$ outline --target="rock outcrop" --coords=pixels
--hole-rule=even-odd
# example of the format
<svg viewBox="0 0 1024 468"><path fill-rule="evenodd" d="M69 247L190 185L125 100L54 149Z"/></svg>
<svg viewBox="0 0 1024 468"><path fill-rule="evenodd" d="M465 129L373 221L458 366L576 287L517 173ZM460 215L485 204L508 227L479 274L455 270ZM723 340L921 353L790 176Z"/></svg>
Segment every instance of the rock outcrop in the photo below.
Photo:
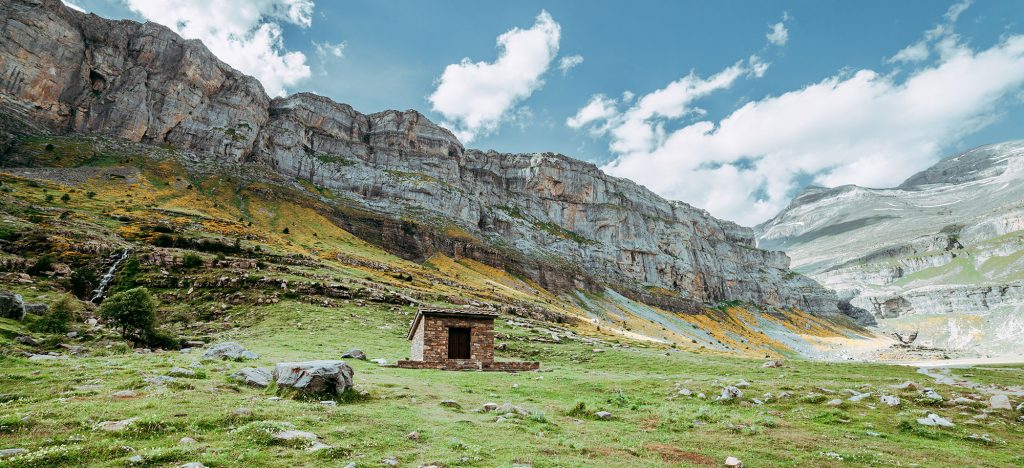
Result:
<svg viewBox="0 0 1024 468"><path fill-rule="evenodd" d="M57 0L12 0L1 5L0 72L4 77L0 110L53 131L108 135L144 143L168 145L193 153L198 160L223 164L262 164L335 193L332 203L347 208L336 213L337 223L355 234L409 259L423 259L437 253L470 258L526 276L555 291L614 289L627 297L674 311L695 311L705 304L731 300L802 309L825 315L860 317L857 308L841 305L836 295L805 276L789 271L789 258L783 253L757 249L752 230L717 218L684 203L665 200L633 182L608 176L593 165L553 153L507 154L466 149L451 133L415 111L388 111L367 115L323 97L304 93L270 100L257 82L216 59L199 41L182 39L162 25L107 20L67 9Z"/></svg>
<svg viewBox="0 0 1024 468"><path fill-rule="evenodd" d="M814 187L804 191L780 215L757 227L760 248L782 249L794 258L795 269L838 291L840 297L868 311L887 326L903 334L919 332L915 344L996 353L1020 353L1024 348L1024 218L1024 140L980 147L942 161L908 179L896 189L879 189L845 186L830 189Z"/></svg>

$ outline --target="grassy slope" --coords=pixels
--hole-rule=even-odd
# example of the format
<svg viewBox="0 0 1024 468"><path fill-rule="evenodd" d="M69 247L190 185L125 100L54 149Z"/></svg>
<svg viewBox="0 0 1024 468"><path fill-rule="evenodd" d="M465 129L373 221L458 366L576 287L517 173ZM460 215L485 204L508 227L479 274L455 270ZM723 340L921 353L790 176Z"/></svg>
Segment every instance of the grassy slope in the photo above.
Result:
<svg viewBox="0 0 1024 468"><path fill-rule="evenodd" d="M317 466L355 461L370 467L393 455L405 464L434 463L486 466L531 462L538 466L595 464L605 466L719 463L731 454L754 466L773 464L839 464L832 454L860 464L1007 465L1024 463L1014 447L1021 444L1022 428L1008 412L973 421L974 408L935 408L909 400L902 409L876 408L876 397L835 410L800 398L819 387L895 392L887 386L909 379L924 380L908 368L863 364L834 364L794 361L783 369L762 369L759 361L718 354L677 352L662 344L629 340L582 325L576 331L604 341L597 345L568 340L550 344L540 331L510 326L501 318L498 330L509 349L497 352L499 359L541 360L544 372L524 374L454 373L386 368L354 361L357 381L371 397L333 407L288 400L270 401L271 392L237 386L226 379L231 372L250 363L201 363L201 379L181 379L169 386L146 384L143 378L192 365L197 355L175 353L132 354L110 332L76 325L87 339L35 335L47 342L36 350L12 343L15 336L29 333L21 322L0 321L0 448L26 447L30 456L0 461L0 466L81 465L122 465L136 453L153 467L200 460L209 466L272 465ZM97 139L46 139L31 140L25 149L52 166L138 166L143 172L120 179L95 174L72 182L60 181L89 171L70 171L45 177L59 182L3 176L3 230L37 229L49 233L62 262L84 255L69 248L87 241L127 243L141 249L152 235L146 228L157 221L174 226L177 233L197 238L243 239L243 247L315 261L311 264L281 264L267 256L268 267L257 271L210 267L194 271L166 267L186 284L250 274L296 282L316 280L395 289L439 304L452 297L500 302L517 301L584 316L577 303L550 294L533 283L477 263L438 256L421 265L399 259L341 230L321 214L323 206L299 201L298 190L321 193L314 187L283 187L188 172L175 163L141 158L137 149ZM408 355L405 333L413 308L335 300L329 308L316 305L321 300L264 289L242 291L203 289L190 293L174 288L156 290L166 328L180 335L212 341L235 339L261 354L258 366L292 360L329 359L354 346L391 361ZM678 319L699 326L733 351L777 354L778 344L743 327L759 319L741 307L732 306ZM299 448L269 444L253 428L282 420L318 434L337 449L311 454ZM741 378L752 382L742 403L722 404L690 398L666 400L676 382L712 397ZM63 280L43 277L21 284L8 275L1 285L34 300L53 301ZM510 402L532 410L532 416L498 423L494 415L471 412L487 401ZM43 362L24 359L22 352L56 350L59 342L86 346L88 356ZM825 336L836 334L814 317L796 315L781 321L779 327ZM904 423L933 410L958 422L955 429L925 431ZM97 431L96 422L140 417L135 429L116 434ZM790 399L754 407L749 399L785 390L796 394ZM635 304L612 303L624 313L623 330L645 326L626 312ZM139 281L158 281L161 268L146 265ZM234 419L229 413L239 406L253 409L252 418ZM120 400L111 395L121 389L137 389L140 397ZM438 402L451 397L463 405L462 412L443 408ZM177 441L186 435L200 441L194 449L182 449ZM589 415L598 410L612 411L614 419L600 422ZM1016 373L986 373L986 379L1012 381ZM973 433L992 435L991 445L967 439ZM938 389L950 399L961 392L951 387ZM586 413L569 414L578 403L586 404ZM422 433L418 442L405 439L411 430ZM256 300L273 297L282 299L271 306ZM386 265L386 270L366 266L370 261ZM397 279L396 272L412 275L412 280ZM665 326L650 333L672 335Z"/></svg>

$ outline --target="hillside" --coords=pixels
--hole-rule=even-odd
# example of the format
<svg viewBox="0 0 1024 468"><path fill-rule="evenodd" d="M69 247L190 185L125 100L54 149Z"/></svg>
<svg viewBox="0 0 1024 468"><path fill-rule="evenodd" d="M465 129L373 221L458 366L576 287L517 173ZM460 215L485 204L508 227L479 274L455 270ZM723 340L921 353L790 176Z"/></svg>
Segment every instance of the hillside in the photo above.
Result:
<svg viewBox="0 0 1024 468"><path fill-rule="evenodd" d="M760 247L783 250L792 257L795 269L838 291L855 305L871 311L882 326L906 335L918 331L917 344L992 354L1020 354L1024 336L1024 172L1024 142L1018 141L980 147L947 159L912 177L895 189L877 189L847 186L830 189L810 188L795 198L790 206L773 219L757 227Z"/></svg>

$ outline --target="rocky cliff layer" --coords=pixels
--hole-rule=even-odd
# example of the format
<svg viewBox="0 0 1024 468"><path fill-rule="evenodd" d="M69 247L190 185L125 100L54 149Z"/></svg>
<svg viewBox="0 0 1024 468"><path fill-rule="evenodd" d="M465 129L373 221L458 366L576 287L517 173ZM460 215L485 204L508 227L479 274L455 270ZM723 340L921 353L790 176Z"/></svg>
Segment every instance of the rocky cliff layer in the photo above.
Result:
<svg viewBox="0 0 1024 468"><path fill-rule="evenodd" d="M352 208L336 220L348 230L410 258L423 258L437 251L470 257L525 275L554 290L600 290L605 284L632 298L677 311L694 310L697 305L729 300L800 308L822 314L858 313L812 280L790 271L786 254L756 249L753 232L683 203L667 201L631 181L608 176L592 165L557 154L505 154L468 150L449 132L414 111L389 111L367 115L312 93L269 100L258 82L220 62L199 41L186 41L161 25L107 20L69 10L57 0L14 0L1 5L0 75L4 77L0 105L5 113L54 131L102 134L150 144L166 144L195 153L197 158L222 162L263 164L330 192L330 202Z"/></svg>
<svg viewBox="0 0 1024 468"><path fill-rule="evenodd" d="M919 341L941 346L970 347L996 351L1021 350L1024 339L1024 140L980 147L947 159L915 175L895 189L869 189L850 185L829 189L813 187L798 196L786 210L757 228L760 247L784 250L793 258L794 267L832 288L888 325L910 331L921 330Z"/></svg>

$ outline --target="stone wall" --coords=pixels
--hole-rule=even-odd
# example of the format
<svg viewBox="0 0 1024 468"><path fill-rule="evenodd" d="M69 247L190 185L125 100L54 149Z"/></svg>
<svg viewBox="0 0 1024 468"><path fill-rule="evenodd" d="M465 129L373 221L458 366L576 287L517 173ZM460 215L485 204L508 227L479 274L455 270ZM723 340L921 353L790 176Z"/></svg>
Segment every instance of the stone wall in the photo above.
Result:
<svg viewBox="0 0 1024 468"><path fill-rule="evenodd" d="M413 336L411 347L411 360L418 361L422 361L424 356L424 321L421 319Z"/></svg>
<svg viewBox="0 0 1024 468"><path fill-rule="evenodd" d="M534 371L539 369L540 362L503 362L497 361L486 363L462 360L451 360L430 362L424 361L400 360L396 362L396 367L415 369L458 370L475 370L484 371L517 372Z"/></svg>

